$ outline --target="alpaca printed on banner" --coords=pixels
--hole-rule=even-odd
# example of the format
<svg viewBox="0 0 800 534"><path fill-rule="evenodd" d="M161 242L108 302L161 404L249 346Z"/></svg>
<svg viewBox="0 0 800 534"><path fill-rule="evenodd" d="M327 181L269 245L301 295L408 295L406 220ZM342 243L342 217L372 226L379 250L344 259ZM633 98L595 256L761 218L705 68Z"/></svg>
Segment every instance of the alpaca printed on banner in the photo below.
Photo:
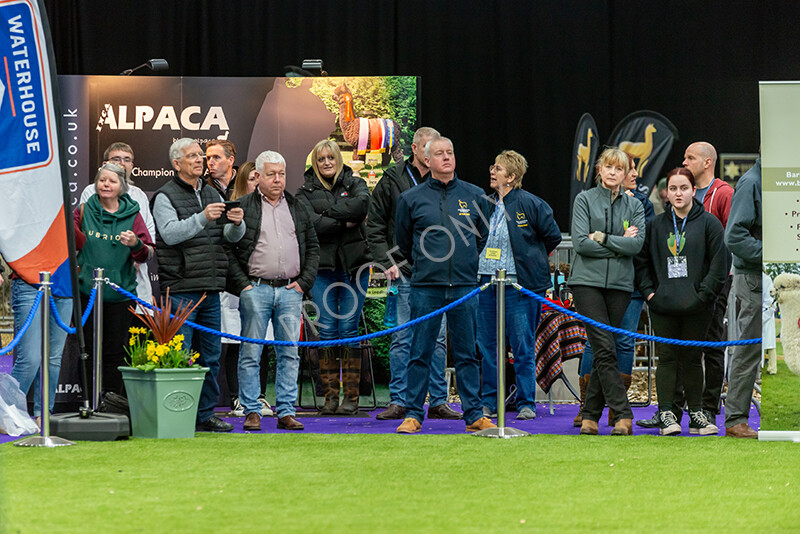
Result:
<svg viewBox="0 0 800 534"><path fill-rule="evenodd" d="M769 292L776 300L780 308L781 318L781 339L785 362L788 368L794 373L800 375L800 275L792 273L780 273L773 282L773 289Z"/></svg>
<svg viewBox="0 0 800 534"><path fill-rule="evenodd" d="M382 118L369 118L357 117L353 105L353 96L351 91L343 80L341 85L335 88L333 94L333 99L339 106L339 124L345 141L354 147L354 159L362 159L366 154L371 153L381 154L387 152L391 154L393 162L397 163L403 161L403 149L400 141L401 129L397 122L392 119Z"/></svg>

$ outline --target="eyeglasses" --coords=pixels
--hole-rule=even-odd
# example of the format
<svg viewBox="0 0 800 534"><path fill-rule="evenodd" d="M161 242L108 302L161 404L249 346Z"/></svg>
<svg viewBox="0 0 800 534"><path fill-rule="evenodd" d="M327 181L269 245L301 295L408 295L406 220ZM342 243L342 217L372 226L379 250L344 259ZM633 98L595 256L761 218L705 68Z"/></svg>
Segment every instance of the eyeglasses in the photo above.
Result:
<svg viewBox="0 0 800 534"><path fill-rule="evenodd" d="M193 153L184 155L184 159L185 158L190 161L199 160L197 159L202 159L206 156L201 152L197 152Z"/></svg>
<svg viewBox="0 0 800 534"><path fill-rule="evenodd" d="M502 166L495 164L489 166L489 170L490 172L494 171L496 172L500 172L505 170Z"/></svg>
<svg viewBox="0 0 800 534"><path fill-rule="evenodd" d="M115 157L111 157L109 160L114 163L119 164L125 163L126 164L130 164L133 162L133 158L129 156L124 157L116 156Z"/></svg>

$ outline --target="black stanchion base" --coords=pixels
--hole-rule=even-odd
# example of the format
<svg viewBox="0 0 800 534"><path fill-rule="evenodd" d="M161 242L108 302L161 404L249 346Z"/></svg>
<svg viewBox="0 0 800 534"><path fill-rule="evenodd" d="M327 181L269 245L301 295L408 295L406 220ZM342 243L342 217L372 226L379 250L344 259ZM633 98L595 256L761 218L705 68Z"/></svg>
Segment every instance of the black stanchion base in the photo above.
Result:
<svg viewBox="0 0 800 534"><path fill-rule="evenodd" d="M110 441L126 439L130 436L130 426L129 419L125 415L108 413L95 413L86 419L76 412L67 414L58 414L50 416L50 433L71 440L96 441Z"/></svg>

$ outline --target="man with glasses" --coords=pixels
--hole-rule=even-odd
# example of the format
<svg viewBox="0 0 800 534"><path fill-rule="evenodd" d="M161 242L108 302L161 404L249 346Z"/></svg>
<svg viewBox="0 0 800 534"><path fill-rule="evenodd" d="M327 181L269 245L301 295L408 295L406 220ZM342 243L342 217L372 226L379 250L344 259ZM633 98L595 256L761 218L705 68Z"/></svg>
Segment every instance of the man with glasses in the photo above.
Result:
<svg viewBox="0 0 800 534"><path fill-rule="evenodd" d="M217 331L220 331L220 293L225 287L229 260L223 247L223 241L236 242L243 237L246 228L241 207L227 210L220 194L202 180L204 154L197 142L189 138L181 138L173 143L168 154L177 174L156 192L153 201L153 213L156 224L156 243L159 260L160 285L163 294L169 288L172 307L197 303L205 293L205 298L187 319ZM230 432L234 425L224 422L213 414L220 394L217 379L221 349L221 338L215 334L200 332L200 364L210 369L205 378L199 402L196 427L198 431ZM193 330L185 324L179 332L184 335L186 346L191 346ZM227 214L228 224L218 224L223 213Z"/></svg>
<svg viewBox="0 0 800 534"><path fill-rule="evenodd" d="M133 184L131 177L134 160L134 153L131 146L123 142L113 142L104 152L104 159L101 166L109 161L125 169L125 177L129 187L127 194L139 205L141 215L152 240L155 241L155 223L150 208L149 200L145 192ZM147 302L151 302L153 294L147 264L136 264L137 296ZM83 191L80 198L80 203L84 204L96 192L94 183L90 183Z"/></svg>

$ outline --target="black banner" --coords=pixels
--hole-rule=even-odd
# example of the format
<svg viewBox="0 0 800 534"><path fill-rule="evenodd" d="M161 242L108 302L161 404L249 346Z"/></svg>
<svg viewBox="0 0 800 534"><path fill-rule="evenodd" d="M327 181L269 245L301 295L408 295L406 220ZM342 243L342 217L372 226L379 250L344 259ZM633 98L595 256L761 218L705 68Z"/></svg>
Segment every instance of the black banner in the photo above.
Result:
<svg viewBox="0 0 800 534"><path fill-rule="evenodd" d="M591 114L585 112L579 120L574 140L572 165L570 177L570 226L574 199L579 193L590 188L594 179L595 173L593 168L600 143L597 126Z"/></svg>
<svg viewBox="0 0 800 534"><path fill-rule="evenodd" d="M90 182L107 146L116 140L130 144L135 151L134 182L146 192L153 193L175 174L167 150L180 137L193 137L203 146L210 139L228 139L237 147L236 164L240 164L268 149L280 152L287 161L287 190L293 193L301 185L311 149L321 139L334 138L342 150L345 161L373 187L384 169L392 165L392 152L409 143L415 127L418 81L416 77L220 78L209 77L115 76L60 76L65 112L63 119L67 132L70 186L74 206L86 185ZM336 97L346 89L351 103L346 117ZM359 139L376 142L381 146L358 150ZM382 124L391 124L394 128L391 133L371 131Z"/></svg>
<svg viewBox="0 0 800 534"><path fill-rule="evenodd" d="M658 180L665 161L669 154L674 141L678 139L678 132L675 126L665 117L659 113L647 110L640 110L625 117L615 128L608 141L608 145L617 146L634 157L639 177L637 181L637 189L648 196Z"/></svg>

